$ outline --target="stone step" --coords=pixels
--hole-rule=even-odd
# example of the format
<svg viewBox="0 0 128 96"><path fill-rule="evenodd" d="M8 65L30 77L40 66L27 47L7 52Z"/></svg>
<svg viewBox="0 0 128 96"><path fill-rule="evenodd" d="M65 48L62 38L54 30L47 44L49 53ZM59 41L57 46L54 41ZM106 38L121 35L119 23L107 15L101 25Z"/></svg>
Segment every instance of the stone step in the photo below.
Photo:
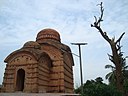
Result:
<svg viewBox="0 0 128 96"><path fill-rule="evenodd" d="M81 96L79 94L75 94L63 93L27 93L18 92L14 93L0 93L0 96Z"/></svg>

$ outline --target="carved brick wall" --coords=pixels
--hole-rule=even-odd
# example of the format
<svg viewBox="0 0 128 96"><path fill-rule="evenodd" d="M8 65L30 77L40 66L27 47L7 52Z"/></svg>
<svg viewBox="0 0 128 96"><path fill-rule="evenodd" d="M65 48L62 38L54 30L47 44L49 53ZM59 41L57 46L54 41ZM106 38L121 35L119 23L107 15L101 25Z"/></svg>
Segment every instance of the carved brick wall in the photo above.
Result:
<svg viewBox="0 0 128 96"><path fill-rule="evenodd" d="M5 61L7 64L5 70L3 81L3 86L2 90L5 92L13 92L17 91L28 92L52 92L56 93L60 92L65 93L73 93L73 73L72 66L74 65L72 55L70 52L71 51L69 47L61 43L60 40L59 34L54 30L49 30L48 28L48 32L52 32L47 34L47 30L43 33L38 34L37 39L37 41L30 41L24 44L24 46L20 49L11 53L5 60ZM65 51L61 50L64 49Z"/></svg>

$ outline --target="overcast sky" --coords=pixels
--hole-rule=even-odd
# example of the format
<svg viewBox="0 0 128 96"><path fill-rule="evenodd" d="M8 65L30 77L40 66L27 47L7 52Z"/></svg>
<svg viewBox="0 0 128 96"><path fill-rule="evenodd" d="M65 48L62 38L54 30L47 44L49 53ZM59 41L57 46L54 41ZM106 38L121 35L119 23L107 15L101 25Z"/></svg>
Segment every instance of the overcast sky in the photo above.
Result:
<svg viewBox="0 0 128 96"><path fill-rule="evenodd" d="M94 22L94 15L98 16L99 14L99 7L95 5L100 4L101 0L0 0L0 83L2 83L6 64L4 63L4 59L12 52L22 47L25 42L30 41L34 41L36 40L36 36L39 31L46 28L52 28L56 30L60 33L61 37L61 42L69 46L70 46L71 49L73 53L78 54L78 47L76 46L71 45L70 43L75 42L86 42L89 44L85 46L82 46L82 57L84 83L87 80L94 79L99 76L103 78L105 83L106 82L105 77L106 74L111 71L104 68L104 66L111 63L108 59L107 53L111 53L110 47L108 43L104 40L96 29L90 27L90 24ZM101 26L102 26L103 30L106 31L111 38L114 36L117 38L121 35L122 32L126 32L126 33L123 38L121 43L123 46L122 51L126 53L123 54L126 56L128 55L128 0L102 0L105 9L104 14L104 20ZM79 65L79 58L73 55L75 64L74 69L74 80L75 86L79 85L80 84Z"/></svg>

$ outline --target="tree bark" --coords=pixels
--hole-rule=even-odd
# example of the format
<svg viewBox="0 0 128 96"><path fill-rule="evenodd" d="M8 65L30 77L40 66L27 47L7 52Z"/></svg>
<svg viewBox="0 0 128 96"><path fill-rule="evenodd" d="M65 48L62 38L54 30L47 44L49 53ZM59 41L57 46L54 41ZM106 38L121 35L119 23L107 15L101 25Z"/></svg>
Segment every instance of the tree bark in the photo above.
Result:
<svg viewBox="0 0 128 96"><path fill-rule="evenodd" d="M117 50L118 50L116 46L116 43L111 41L109 44L110 44L112 51L113 60L115 65L116 71L116 76L115 74L116 78L116 85L118 89L118 91L119 89L122 93L124 89L123 86L123 80L122 67L121 59Z"/></svg>

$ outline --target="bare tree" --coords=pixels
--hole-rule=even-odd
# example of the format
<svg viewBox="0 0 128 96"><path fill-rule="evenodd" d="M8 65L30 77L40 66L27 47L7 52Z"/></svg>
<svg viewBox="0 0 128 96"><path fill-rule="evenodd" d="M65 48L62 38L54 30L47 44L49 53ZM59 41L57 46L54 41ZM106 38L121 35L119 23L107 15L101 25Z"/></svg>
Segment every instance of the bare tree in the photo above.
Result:
<svg viewBox="0 0 128 96"><path fill-rule="evenodd" d="M104 12L103 4L102 2L99 4L97 5L100 6L100 11L101 13L99 18L98 18L95 16L94 15L95 20L93 24L91 24L91 27L93 27L97 29L100 33L103 38L108 42L110 46L112 51L112 55L107 54L109 55L109 59L115 64L116 72L116 85L119 90L123 92L123 88L124 90L123 85L124 81L123 79L123 75L121 69L122 71L121 67L122 69L122 55L120 42L125 33L126 32L122 33L122 35L116 40L115 41L115 37L111 38L107 35L107 32L104 32L101 27L101 24L100 24L103 20L103 14L104 16L103 12Z"/></svg>

